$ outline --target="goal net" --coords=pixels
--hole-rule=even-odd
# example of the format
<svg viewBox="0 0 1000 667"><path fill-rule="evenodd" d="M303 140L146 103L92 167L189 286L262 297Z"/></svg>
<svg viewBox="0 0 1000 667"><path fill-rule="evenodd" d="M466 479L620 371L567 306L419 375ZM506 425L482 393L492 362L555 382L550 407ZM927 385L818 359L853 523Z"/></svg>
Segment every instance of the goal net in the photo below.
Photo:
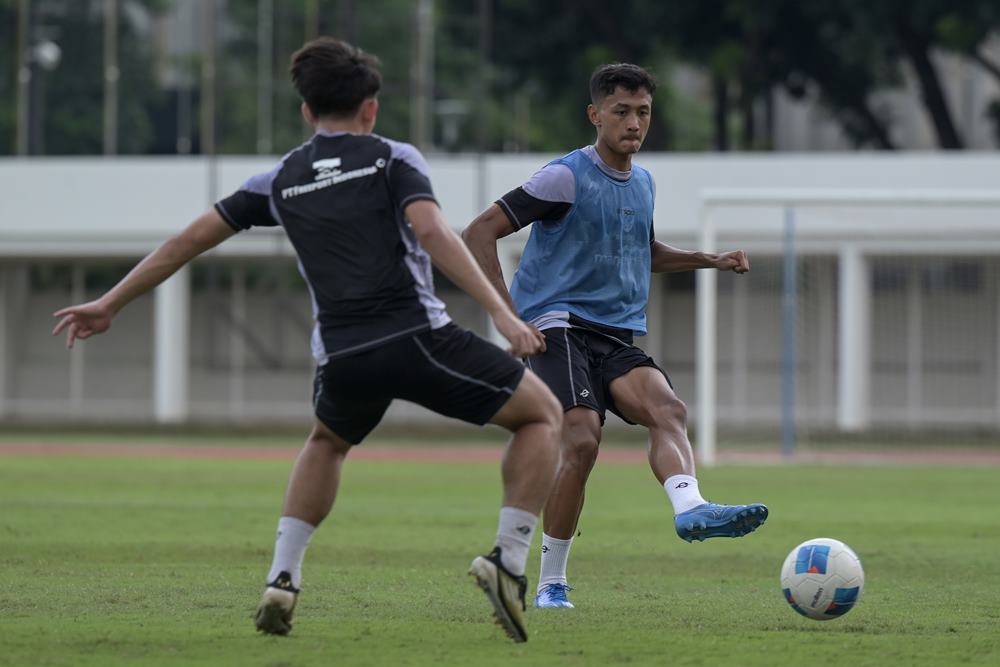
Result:
<svg viewBox="0 0 1000 667"><path fill-rule="evenodd" d="M721 452L748 444L769 447L787 456L840 439L871 446L960 440L1000 432L1000 191L798 190L707 190L702 193L701 248L707 250L745 247L751 254L751 272L743 276L697 271L693 429L697 450L702 463L715 463Z"/></svg>

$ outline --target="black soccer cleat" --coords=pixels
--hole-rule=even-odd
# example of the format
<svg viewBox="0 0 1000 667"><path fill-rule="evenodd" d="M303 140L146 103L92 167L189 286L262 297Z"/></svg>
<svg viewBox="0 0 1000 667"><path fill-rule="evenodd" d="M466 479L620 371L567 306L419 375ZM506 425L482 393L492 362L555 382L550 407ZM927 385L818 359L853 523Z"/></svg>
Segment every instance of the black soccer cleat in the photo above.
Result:
<svg viewBox="0 0 1000 667"><path fill-rule="evenodd" d="M282 571L272 582L267 585L254 617L254 623L257 631L267 634L286 635L291 631L293 614L297 601L299 590L292 585L291 576L288 572Z"/></svg>
<svg viewBox="0 0 1000 667"><path fill-rule="evenodd" d="M508 636L516 642L527 642L527 636L524 623L524 613L526 609L525 598L527 583L526 577L513 575L502 564L500 556L502 550L497 545L488 555L476 557L471 564L469 573L475 577L477 585L484 591L493 606L496 623L501 626Z"/></svg>

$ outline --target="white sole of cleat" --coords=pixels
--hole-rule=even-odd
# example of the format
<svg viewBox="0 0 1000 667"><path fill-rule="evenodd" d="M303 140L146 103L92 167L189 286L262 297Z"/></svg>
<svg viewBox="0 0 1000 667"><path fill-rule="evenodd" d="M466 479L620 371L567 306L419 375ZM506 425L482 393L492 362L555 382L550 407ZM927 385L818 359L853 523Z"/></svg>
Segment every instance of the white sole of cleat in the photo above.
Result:
<svg viewBox="0 0 1000 667"><path fill-rule="evenodd" d="M254 623L258 631L268 634L287 635L291 630L292 615L296 602L296 597L294 593L274 588L269 588L265 591L254 618Z"/></svg>

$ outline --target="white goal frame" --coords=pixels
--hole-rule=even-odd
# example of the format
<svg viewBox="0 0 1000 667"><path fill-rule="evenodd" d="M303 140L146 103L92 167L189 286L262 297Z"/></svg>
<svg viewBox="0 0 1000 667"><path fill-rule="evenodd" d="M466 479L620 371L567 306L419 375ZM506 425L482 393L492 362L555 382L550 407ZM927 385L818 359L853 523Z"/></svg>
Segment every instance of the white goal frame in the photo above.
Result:
<svg viewBox="0 0 1000 667"><path fill-rule="evenodd" d="M867 350L868 318L866 311L865 256L870 253L922 254L939 253L966 255L1000 252L1000 189L949 189L927 190L889 189L748 189L710 188L700 191L699 246L702 251L715 252L720 231L716 213L723 208L775 208L784 211L786 235L794 241L796 231L795 212L808 208L990 208L998 208L998 214L985 225L949 225L937 232L924 230L917 236L903 240L885 230L849 230L850 240L838 241L841 272L839 342L841 364L838 369L837 415L839 427L846 431L862 430L866 425L867 380L867 354L844 354L857 349ZM700 463L710 466L717 462L716 396L717 360L717 271L698 271L696 286L696 367L697 427L696 450Z"/></svg>

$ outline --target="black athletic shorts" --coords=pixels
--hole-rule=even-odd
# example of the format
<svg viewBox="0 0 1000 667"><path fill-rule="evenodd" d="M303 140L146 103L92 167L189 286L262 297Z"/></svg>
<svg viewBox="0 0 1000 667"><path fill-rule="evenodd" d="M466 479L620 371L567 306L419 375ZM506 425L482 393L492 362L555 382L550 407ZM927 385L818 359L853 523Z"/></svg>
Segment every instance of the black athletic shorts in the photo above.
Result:
<svg viewBox="0 0 1000 667"><path fill-rule="evenodd" d="M330 360L316 371L313 400L316 417L336 434L352 444L358 444L378 424L392 400L398 398L419 404L440 414L480 425L488 422L513 394L525 371L523 364L495 345L453 324L400 339L367 351Z"/></svg>
<svg viewBox="0 0 1000 667"><path fill-rule="evenodd" d="M611 328L571 318L572 328L558 327L545 329L546 352L527 359L526 363L549 387L561 403L565 412L575 407L587 407L597 412L604 424L605 410L609 410L630 424L634 423L624 417L615 405L609 389L610 382L635 368L646 366L658 369L670 383L666 373L641 349L632 344L631 331Z"/></svg>

